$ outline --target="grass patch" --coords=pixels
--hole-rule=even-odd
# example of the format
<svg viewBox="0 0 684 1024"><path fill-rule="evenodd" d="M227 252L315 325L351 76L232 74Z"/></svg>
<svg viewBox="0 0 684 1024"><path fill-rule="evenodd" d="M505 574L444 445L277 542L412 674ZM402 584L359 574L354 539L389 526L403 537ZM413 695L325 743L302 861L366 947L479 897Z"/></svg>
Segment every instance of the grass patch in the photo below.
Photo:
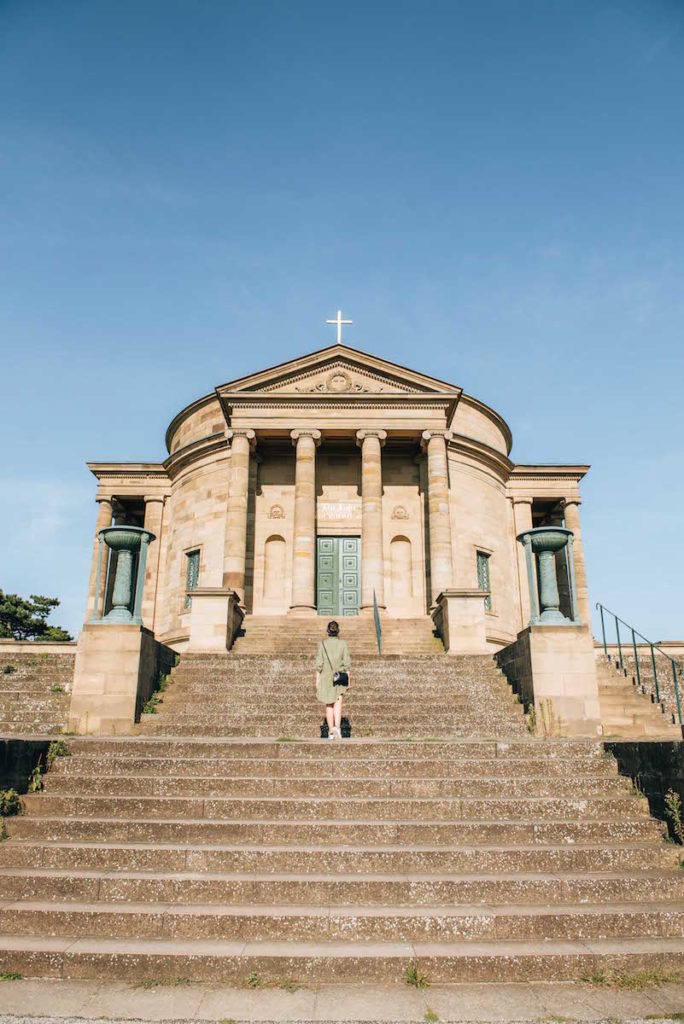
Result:
<svg viewBox="0 0 684 1024"><path fill-rule="evenodd" d="M13 789L0 791L0 817L8 817L20 814L22 809L21 800L17 792Z"/></svg>
<svg viewBox="0 0 684 1024"><path fill-rule="evenodd" d="M299 990L302 986L297 980L293 979L285 979L277 981L276 987L284 990L293 993Z"/></svg>
<svg viewBox="0 0 684 1024"><path fill-rule="evenodd" d="M438 1015L429 1007L428 1007L424 1016L424 1021L430 1024L436 1024L439 1020Z"/></svg>
<svg viewBox="0 0 684 1024"><path fill-rule="evenodd" d="M6 664L1 671L5 675L9 675L15 673L17 670L15 665L11 664Z"/></svg>
<svg viewBox="0 0 684 1024"><path fill-rule="evenodd" d="M277 738L276 742L283 743L289 743L296 742L296 741L293 737L285 736L281 736Z"/></svg>
<svg viewBox="0 0 684 1024"><path fill-rule="evenodd" d="M648 968L631 972L608 970L596 967L580 976L580 980L596 987L604 987L635 991L640 991L665 985L680 982L684 975L679 971L665 971L653 968Z"/></svg>
<svg viewBox="0 0 684 1024"><path fill-rule="evenodd" d="M61 685L57 684L53 684L51 687L50 692L53 693L64 693L63 687Z"/></svg>
<svg viewBox="0 0 684 1024"><path fill-rule="evenodd" d="M180 977L173 977L166 979L157 979L153 978L140 980L135 987L146 989L152 989L160 987L178 987L189 986L193 984L191 979Z"/></svg>
<svg viewBox="0 0 684 1024"><path fill-rule="evenodd" d="M424 989L429 987L429 981L426 974L420 970L418 966L415 962L411 962L406 966L404 973L404 980L407 985L420 989Z"/></svg>
<svg viewBox="0 0 684 1024"><path fill-rule="evenodd" d="M245 986L249 988L256 988L260 986L260 980L258 975L256 971L251 971L245 980Z"/></svg>
<svg viewBox="0 0 684 1024"><path fill-rule="evenodd" d="M0 972L0 982L4 982L17 981L22 979L22 976L19 972L8 971L4 972Z"/></svg>

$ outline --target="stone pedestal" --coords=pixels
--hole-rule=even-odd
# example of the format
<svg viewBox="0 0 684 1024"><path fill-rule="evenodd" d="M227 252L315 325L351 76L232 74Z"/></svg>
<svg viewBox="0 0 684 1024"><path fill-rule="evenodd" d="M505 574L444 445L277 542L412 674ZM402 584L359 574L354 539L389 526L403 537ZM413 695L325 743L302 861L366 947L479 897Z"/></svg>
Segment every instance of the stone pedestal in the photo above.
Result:
<svg viewBox="0 0 684 1024"><path fill-rule="evenodd" d="M484 600L487 593L478 589L456 589L450 588L441 592L437 598L437 606L433 614L433 620L448 655L481 654L492 653L486 641Z"/></svg>
<svg viewBox="0 0 684 1024"><path fill-rule="evenodd" d="M520 694L527 706L534 706L537 735L546 736L577 736L596 737L600 732L600 711L594 645L590 630L585 625L532 625L519 633L517 641L498 653L497 659L501 668Z"/></svg>
<svg viewBox="0 0 684 1024"><path fill-rule="evenodd" d="M244 614L239 602L239 595L233 590L222 588L198 587L190 592L191 601L190 632L188 651L193 652L224 652L231 647L234 639L242 624Z"/></svg>
<svg viewBox="0 0 684 1024"><path fill-rule="evenodd" d="M69 730L78 734L101 735L122 735L131 733L142 706L155 688L159 675L168 673L174 665L175 654L171 649L156 641L151 631L137 624L86 624L78 638L75 669L69 717Z"/></svg>

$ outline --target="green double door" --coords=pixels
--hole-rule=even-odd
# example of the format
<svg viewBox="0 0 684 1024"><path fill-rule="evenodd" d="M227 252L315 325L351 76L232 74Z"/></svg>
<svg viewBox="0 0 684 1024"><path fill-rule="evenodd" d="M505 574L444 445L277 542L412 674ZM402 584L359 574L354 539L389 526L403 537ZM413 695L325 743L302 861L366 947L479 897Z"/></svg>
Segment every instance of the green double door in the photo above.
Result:
<svg viewBox="0 0 684 1024"><path fill-rule="evenodd" d="M361 574L361 556L360 537L317 537L317 553L316 598L318 615L330 617L358 615L360 606Z"/></svg>

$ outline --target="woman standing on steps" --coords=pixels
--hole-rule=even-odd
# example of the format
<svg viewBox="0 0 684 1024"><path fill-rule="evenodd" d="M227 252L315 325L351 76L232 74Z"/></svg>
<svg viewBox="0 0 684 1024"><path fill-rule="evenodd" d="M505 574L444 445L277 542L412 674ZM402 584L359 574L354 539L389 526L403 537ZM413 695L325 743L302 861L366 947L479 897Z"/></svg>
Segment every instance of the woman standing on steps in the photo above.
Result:
<svg viewBox="0 0 684 1024"><path fill-rule="evenodd" d="M339 637L340 628L338 622L333 620L327 624L327 638L319 643L316 660L316 673L315 690L318 701L326 705L326 718L328 729L328 738L332 740L341 739L341 724L343 695L349 685L350 657L347 642ZM334 678L337 673L345 673L347 678L347 685L337 685Z"/></svg>

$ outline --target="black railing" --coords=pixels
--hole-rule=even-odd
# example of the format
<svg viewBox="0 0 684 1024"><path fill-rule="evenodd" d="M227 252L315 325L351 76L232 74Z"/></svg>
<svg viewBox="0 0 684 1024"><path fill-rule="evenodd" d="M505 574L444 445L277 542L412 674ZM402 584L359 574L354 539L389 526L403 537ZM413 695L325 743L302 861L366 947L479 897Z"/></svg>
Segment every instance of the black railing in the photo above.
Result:
<svg viewBox="0 0 684 1024"><path fill-rule="evenodd" d="M606 626L606 618L613 619L618 653L616 662L621 670L626 671L623 648L632 648L637 686L644 691L650 689L657 704L666 705L672 701L668 692L671 677L673 688L673 702L680 727L683 723L679 681L684 677L684 665L665 652L659 645L652 642L601 603L597 603L596 607L600 613L604 653L609 657L608 648L614 642L607 639ZM648 648L647 653L641 651L642 665L639 661L639 648L642 644L637 642L637 637ZM649 678L650 669L654 675L651 687ZM620 632L621 624L626 632L624 636ZM660 662L660 677L658 658L664 659ZM664 693L665 699L660 695Z"/></svg>

